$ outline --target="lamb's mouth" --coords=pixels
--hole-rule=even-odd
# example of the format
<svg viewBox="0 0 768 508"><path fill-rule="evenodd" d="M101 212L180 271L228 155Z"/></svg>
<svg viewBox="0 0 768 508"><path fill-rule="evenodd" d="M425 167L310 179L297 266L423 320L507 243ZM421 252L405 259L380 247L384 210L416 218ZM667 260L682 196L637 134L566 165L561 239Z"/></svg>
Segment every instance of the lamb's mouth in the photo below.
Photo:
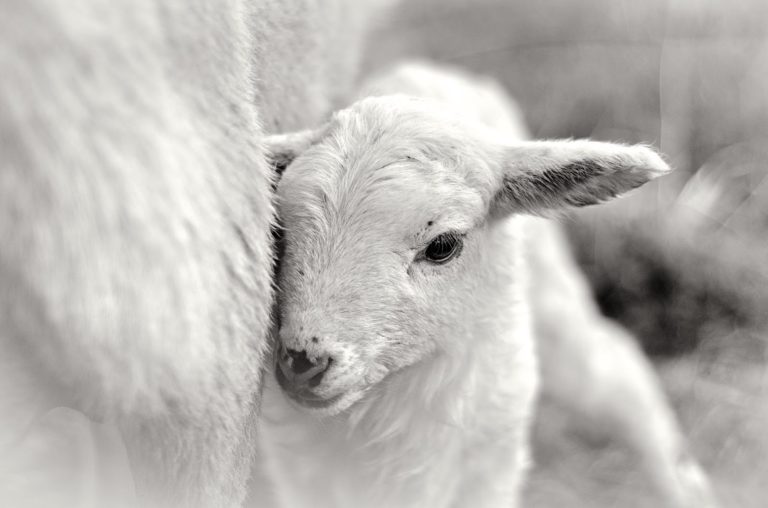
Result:
<svg viewBox="0 0 768 508"><path fill-rule="evenodd" d="M275 371L276 378L283 392L292 400L302 406L313 409L326 409L332 407L344 397L344 393L327 398L321 397L306 388L301 388L297 389L291 385L280 368L276 368Z"/></svg>

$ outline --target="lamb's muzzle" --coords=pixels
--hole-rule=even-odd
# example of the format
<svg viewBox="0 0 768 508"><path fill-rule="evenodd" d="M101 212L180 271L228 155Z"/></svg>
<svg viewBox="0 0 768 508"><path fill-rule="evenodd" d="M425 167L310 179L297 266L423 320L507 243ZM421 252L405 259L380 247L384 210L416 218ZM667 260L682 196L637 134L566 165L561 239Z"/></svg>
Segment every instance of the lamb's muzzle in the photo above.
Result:
<svg viewBox="0 0 768 508"><path fill-rule="evenodd" d="M335 402L335 398L325 398L315 393L314 389L320 385L326 373L333 363L333 359L328 355L309 356L305 350L297 351L281 345L277 355L276 377L280 386L296 401L309 407L327 407Z"/></svg>

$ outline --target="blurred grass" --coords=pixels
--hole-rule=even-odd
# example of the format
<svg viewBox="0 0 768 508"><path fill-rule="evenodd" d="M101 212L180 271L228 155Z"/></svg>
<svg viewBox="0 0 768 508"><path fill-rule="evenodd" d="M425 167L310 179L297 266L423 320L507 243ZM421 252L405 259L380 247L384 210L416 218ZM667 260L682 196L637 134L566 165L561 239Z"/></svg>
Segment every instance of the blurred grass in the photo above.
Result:
<svg viewBox="0 0 768 508"><path fill-rule="evenodd" d="M646 0L638 3L625 0L405 0L372 36L364 63L369 71L411 56L460 66L499 79L519 102L535 137L591 137L605 140L652 143L661 149L678 172L628 199L581 214L571 227L577 254L606 312L633 330L650 353L657 355L658 372L699 457L712 476L724 507L763 507L768 499L768 175L768 3L764 0ZM576 506L659 506L629 456L572 428L551 408L545 408L546 425L540 425L535 467L526 497L528 507Z"/></svg>

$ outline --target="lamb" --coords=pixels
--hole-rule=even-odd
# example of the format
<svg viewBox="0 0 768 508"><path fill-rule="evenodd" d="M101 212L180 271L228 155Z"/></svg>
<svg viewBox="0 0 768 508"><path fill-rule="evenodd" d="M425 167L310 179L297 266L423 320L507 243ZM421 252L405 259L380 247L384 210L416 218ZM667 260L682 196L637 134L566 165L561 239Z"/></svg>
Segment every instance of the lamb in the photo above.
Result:
<svg viewBox="0 0 768 508"><path fill-rule="evenodd" d="M267 383L261 441L271 474L279 478L277 497L284 506L514 506L528 464L528 433L539 385L530 293L529 249L558 244L534 241L536 237L550 238L547 222L527 216L575 206L595 204L632 189L670 169L650 148L585 141L526 141L509 129L493 129L438 102L403 95L363 98L318 129L272 137L268 144L277 165L286 168L277 189L279 215L284 226L283 255L278 277L279 329L277 334L275 378L282 391Z"/></svg>

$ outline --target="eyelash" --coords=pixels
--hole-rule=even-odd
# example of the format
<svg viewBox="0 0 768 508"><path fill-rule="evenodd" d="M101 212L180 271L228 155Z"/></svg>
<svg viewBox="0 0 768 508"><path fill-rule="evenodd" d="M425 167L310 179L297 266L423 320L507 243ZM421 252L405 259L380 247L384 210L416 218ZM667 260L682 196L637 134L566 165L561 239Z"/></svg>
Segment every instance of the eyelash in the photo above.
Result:
<svg viewBox="0 0 768 508"><path fill-rule="evenodd" d="M419 258L434 265L443 265L458 257L462 253L463 245L464 235L453 232L447 232L434 237L420 253Z"/></svg>

